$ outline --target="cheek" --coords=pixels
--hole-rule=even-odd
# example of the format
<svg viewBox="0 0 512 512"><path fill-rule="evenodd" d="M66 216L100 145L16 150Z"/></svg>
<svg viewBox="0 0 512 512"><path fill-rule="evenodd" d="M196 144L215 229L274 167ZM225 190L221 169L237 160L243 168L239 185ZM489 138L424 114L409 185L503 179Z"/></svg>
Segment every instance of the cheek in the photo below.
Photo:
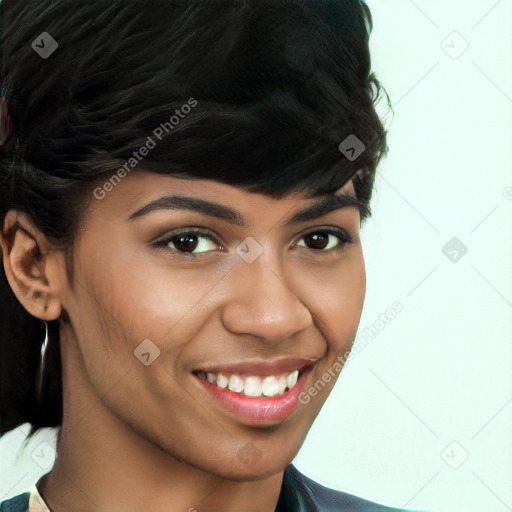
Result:
<svg viewBox="0 0 512 512"><path fill-rule="evenodd" d="M209 293L223 275L198 269L181 269L164 265L146 264L142 262L127 278L121 274L115 275L109 287L111 296L116 298L110 306L115 309L117 316L128 328L131 339L141 341L148 338L170 351L176 351L191 340L204 321L210 305Z"/></svg>
<svg viewBox="0 0 512 512"><path fill-rule="evenodd" d="M208 292L223 276L198 270L172 268L168 265L150 263L143 257L127 253L116 258L114 263L103 267L89 263L87 273L87 293L82 293L79 310L81 326L81 347L88 371L100 380L105 373L112 376L111 380L118 379L131 368L137 374L146 369L134 353L139 347L148 346L157 354L157 364L152 369L162 365L170 372L179 371L179 352L194 336L205 320L209 308ZM151 374L159 381L163 375L159 377L154 370Z"/></svg>
<svg viewBox="0 0 512 512"><path fill-rule="evenodd" d="M314 284L314 291L313 299L315 304L315 310L324 328L324 332L330 346L329 348L335 352L344 351L352 342L356 335L364 303L366 288L366 275L362 252L358 251L335 271L330 271L317 275Z"/></svg>

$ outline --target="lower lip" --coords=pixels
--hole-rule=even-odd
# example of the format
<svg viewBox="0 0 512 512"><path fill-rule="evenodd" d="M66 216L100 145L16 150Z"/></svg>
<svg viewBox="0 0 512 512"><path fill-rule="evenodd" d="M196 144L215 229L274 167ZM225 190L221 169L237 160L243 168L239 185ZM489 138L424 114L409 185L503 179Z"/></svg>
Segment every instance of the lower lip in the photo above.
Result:
<svg viewBox="0 0 512 512"><path fill-rule="evenodd" d="M271 397L250 397L243 394L234 392L226 388L221 388L196 375L193 376L198 379L210 396L217 402L240 419L259 424L265 423L269 424L282 421L292 414L299 402L298 398L304 386L305 379L311 370L311 366L301 371L297 382L293 388L279 396Z"/></svg>

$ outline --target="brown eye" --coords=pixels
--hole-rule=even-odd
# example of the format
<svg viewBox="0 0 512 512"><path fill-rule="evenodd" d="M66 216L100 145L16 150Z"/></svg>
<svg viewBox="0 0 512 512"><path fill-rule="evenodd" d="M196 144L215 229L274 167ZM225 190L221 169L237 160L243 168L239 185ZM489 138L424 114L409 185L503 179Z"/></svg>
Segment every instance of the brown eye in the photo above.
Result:
<svg viewBox="0 0 512 512"><path fill-rule="evenodd" d="M304 246L310 249L326 252L343 248L346 243L352 243L352 238L348 234L341 230L329 228L330 229L320 229L310 232L303 236L303 238L306 242ZM341 240L341 243L336 243L336 238Z"/></svg>
<svg viewBox="0 0 512 512"><path fill-rule="evenodd" d="M197 247L199 243L199 237L195 234L184 234L182 235L178 235L172 238L171 240L175 248L180 251L189 252L187 251L193 252Z"/></svg>
<svg viewBox="0 0 512 512"><path fill-rule="evenodd" d="M216 249L222 246L211 233L201 230L188 229L177 233L176 232L172 233L164 239L157 242L154 245L159 248L167 248L172 251L193 256Z"/></svg>

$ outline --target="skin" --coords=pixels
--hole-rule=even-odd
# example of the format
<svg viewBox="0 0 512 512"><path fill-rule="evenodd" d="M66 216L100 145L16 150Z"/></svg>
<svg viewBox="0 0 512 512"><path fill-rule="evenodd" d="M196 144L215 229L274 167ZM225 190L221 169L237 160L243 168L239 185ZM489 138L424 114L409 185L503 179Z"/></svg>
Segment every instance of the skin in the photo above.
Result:
<svg viewBox="0 0 512 512"><path fill-rule="evenodd" d="M54 248L24 213L11 210L4 219L4 234L17 218L26 231L18 230L12 240L2 239L3 263L9 283L21 303L32 315L47 321L60 319L60 338L63 366L64 412L58 456L53 469L38 484L53 512L96 510L117 512L150 511L173 511L274 512L279 496L285 466L293 460L336 381L335 377L305 405L300 404L286 420L262 427L239 420L211 400L191 372L203 364L273 359L286 356L306 357L316 362L304 389L308 388L332 367L337 356L349 350L357 332L366 290L365 266L360 238L360 216L357 208L345 208L294 226L284 227L288 217L315 201L296 194L277 200L209 180L185 180L139 171L128 176L101 200L93 199L86 209L84 224L73 250L75 277L72 283L66 277L64 254ZM245 228L189 210L157 210L130 222L127 216L165 193L209 199L237 209L248 222ZM225 249L221 250L214 239L204 239L195 259L186 258L169 243L168 250L157 251L149 244L182 227L199 227L211 231ZM328 226L344 229L355 239L337 251L315 250L304 235ZM263 247L263 253L249 265L234 250L249 235ZM145 339L150 339L162 353L147 367L132 352ZM249 442L259 451L259 459L251 466L236 455ZM342 246L342 240L329 234L329 247ZM356 195L351 180L338 190Z"/></svg>

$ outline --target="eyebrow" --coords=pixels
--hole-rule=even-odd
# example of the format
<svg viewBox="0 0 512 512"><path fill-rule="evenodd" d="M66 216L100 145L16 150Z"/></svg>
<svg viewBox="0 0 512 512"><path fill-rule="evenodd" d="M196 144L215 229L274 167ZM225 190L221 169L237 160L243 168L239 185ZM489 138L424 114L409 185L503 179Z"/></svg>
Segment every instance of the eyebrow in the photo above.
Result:
<svg viewBox="0 0 512 512"><path fill-rule="evenodd" d="M152 211L167 209L175 210L180 209L189 210L220 219L239 226L245 226L246 222L241 214L232 208L225 205L210 201L193 197L185 196L163 196L142 207L128 217L130 221L141 217ZM287 221L286 226L293 225L321 217L333 211L348 208L358 208L362 218L369 216L370 212L369 208L364 204L354 195L342 193L337 193L322 197L321 199L309 206L297 212Z"/></svg>

